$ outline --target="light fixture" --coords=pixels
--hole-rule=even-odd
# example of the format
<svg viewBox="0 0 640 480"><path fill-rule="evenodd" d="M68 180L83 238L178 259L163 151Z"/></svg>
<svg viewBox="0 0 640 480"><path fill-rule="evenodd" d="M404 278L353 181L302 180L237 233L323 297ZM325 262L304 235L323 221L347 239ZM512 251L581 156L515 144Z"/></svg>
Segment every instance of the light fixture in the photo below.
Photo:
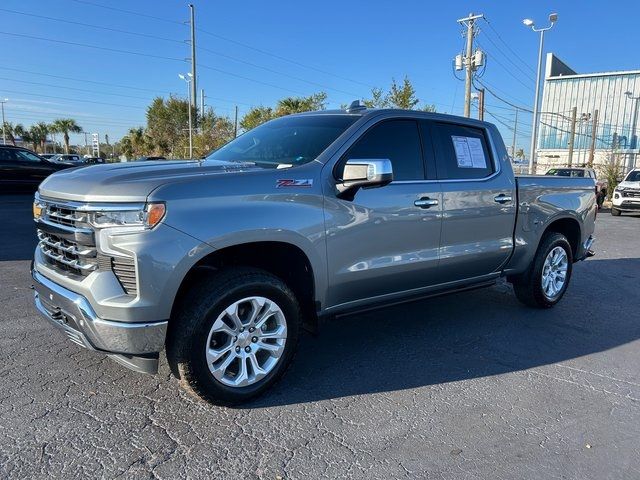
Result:
<svg viewBox="0 0 640 480"><path fill-rule="evenodd" d="M558 14L554 12L549 15L549 20L551 23L555 23L556 22L558 18Z"/></svg>
<svg viewBox="0 0 640 480"><path fill-rule="evenodd" d="M528 27L534 26L534 21L528 18L523 20L523 24Z"/></svg>

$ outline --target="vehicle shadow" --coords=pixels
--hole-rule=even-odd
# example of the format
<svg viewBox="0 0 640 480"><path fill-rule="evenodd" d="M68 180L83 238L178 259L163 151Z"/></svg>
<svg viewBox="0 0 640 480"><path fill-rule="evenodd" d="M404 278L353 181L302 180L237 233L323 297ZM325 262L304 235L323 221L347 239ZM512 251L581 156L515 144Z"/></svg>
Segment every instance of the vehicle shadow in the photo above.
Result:
<svg viewBox="0 0 640 480"><path fill-rule="evenodd" d="M31 260L37 243L36 231L32 212L33 192L28 193L14 194L8 192L0 195L0 224L2 227L0 230L0 261L23 260Z"/></svg>
<svg viewBox="0 0 640 480"><path fill-rule="evenodd" d="M640 258L609 260L589 260L575 265L572 283L564 299L554 309L540 310L524 307L516 299L509 284L501 283L491 288L426 300L335 320L323 326L319 337L302 339L293 366L280 384L265 396L240 408L253 408L311 402L350 396L415 388L523 370L564 361L614 348L640 338L640 314L629 314L629 299L637 296L637 286L640 279ZM598 295L598 285L607 285L605 302L593 301L593 295Z"/></svg>

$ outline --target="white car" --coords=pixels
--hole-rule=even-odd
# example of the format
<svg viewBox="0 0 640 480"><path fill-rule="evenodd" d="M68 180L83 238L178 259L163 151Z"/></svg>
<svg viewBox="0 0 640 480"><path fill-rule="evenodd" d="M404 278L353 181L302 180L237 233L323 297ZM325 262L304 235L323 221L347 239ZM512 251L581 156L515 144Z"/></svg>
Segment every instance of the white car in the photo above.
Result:
<svg viewBox="0 0 640 480"><path fill-rule="evenodd" d="M640 169L634 169L628 173L625 179L615 188L612 201L611 215L618 216L623 212L631 212L640 213Z"/></svg>

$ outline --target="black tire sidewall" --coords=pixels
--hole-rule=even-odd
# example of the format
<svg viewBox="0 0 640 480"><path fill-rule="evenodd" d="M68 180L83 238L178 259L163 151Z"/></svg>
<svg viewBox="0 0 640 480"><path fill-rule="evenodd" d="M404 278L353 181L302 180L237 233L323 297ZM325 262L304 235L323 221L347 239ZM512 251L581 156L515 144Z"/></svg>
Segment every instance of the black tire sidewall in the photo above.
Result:
<svg viewBox="0 0 640 480"><path fill-rule="evenodd" d="M532 278L535 298L540 305L546 307L551 307L558 303L563 297L569 285L571 279L573 262L573 256L571 247L568 241L564 235L555 233L549 236L541 247L538 253ZM559 246L563 248L567 256L568 265L567 268L566 279L560 293L553 299L549 299L544 293L542 285L542 275L544 268L544 263L551 250Z"/></svg>
<svg viewBox="0 0 640 480"><path fill-rule="evenodd" d="M294 355L299 333L299 309L295 298L284 284L278 285L274 276L269 283L256 281L237 286L227 291L211 304L210 308L198 319L192 335L188 342L187 361L203 392L218 403L232 404L248 400L271 386L283 374ZM254 384L243 387L230 387L218 381L209 370L205 352L206 344L211 327L221 312L230 305L239 300L252 296L261 296L272 300L282 309L287 325L287 338L284 351L274 369L262 379Z"/></svg>

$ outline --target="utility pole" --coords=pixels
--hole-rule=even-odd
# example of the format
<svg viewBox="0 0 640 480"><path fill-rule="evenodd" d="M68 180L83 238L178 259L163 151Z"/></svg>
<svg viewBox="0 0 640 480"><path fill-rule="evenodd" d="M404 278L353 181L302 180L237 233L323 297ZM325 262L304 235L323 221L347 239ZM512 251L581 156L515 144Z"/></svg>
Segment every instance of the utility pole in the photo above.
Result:
<svg viewBox="0 0 640 480"><path fill-rule="evenodd" d="M464 117L470 117L471 95L472 77L477 65L475 65L473 54L473 38L475 34L474 27L476 20L484 17L483 14L475 15L472 12L468 17L456 20L457 22L467 27L466 39L465 66L466 70L465 85L465 94Z"/></svg>
<svg viewBox="0 0 640 480"><path fill-rule="evenodd" d="M196 95L197 91L196 80L196 49L195 26L195 18L194 5L189 3L190 14L191 46L191 101L191 105L195 110L196 106Z"/></svg>
<svg viewBox="0 0 640 480"><path fill-rule="evenodd" d="M2 111L2 129L3 141L3 145L6 145L6 128L5 123L4 104L9 100L6 98L2 100L0 100L0 103Z"/></svg>
<svg viewBox="0 0 640 480"><path fill-rule="evenodd" d="M515 118L513 134L512 145L512 161L515 160L516 139L517 134L518 118L518 113L519 109L517 107L515 110Z"/></svg>
<svg viewBox="0 0 640 480"><path fill-rule="evenodd" d="M236 104L235 109L234 130L234 138L238 137L237 136L238 128L238 107Z"/></svg>
<svg viewBox="0 0 640 480"><path fill-rule="evenodd" d="M478 90L478 117L480 121L484 121L484 111L485 93L485 89L483 88Z"/></svg>
<svg viewBox="0 0 640 480"><path fill-rule="evenodd" d="M596 142L597 125L598 117L598 108L594 112L593 119L591 137L591 142L588 163L589 168L593 167Z"/></svg>
<svg viewBox="0 0 640 480"><path fill-rule="evenodd" d="M573 162L573 155L574 149L576 128L577 116L577 107L573 106L571 114L571 125L569 141L568 149L569 147L568 158L568 167L571 167Z"/></svg>
<svg viewBox="0 0 640 480"><path fill-rule="evenodd" d="M88 156L89 152L88 147L88 142L87 137L88 133L87 132L83 132L84 133L85 143L85 147L86 153Z"/></svg>

